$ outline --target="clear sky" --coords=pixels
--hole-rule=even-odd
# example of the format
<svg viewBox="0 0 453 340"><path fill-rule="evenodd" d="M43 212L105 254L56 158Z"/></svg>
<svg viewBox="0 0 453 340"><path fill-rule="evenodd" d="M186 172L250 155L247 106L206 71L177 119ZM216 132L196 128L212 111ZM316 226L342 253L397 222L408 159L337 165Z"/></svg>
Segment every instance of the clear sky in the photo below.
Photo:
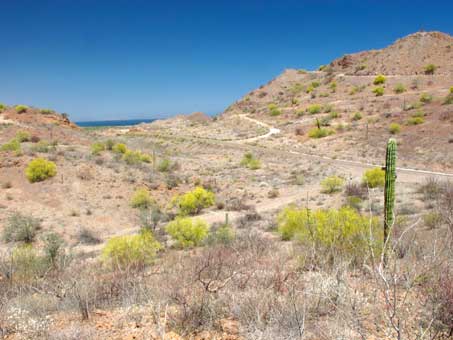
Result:
<svg viewBox="0 0 453 340"><path fill-rule="evenodd" d="M73 120L92 120L160 117L196 111L218 113L247 92L267 82L287 68L300 68L313 69L344 54L368 49L385 47L398 38L421 29L442 31L453 35L453 1L396 1L317 1L215 0L205 1L177 0L155 1L121 0L0 0L0 102L53 108L60 112L67 112Z"/></svg>

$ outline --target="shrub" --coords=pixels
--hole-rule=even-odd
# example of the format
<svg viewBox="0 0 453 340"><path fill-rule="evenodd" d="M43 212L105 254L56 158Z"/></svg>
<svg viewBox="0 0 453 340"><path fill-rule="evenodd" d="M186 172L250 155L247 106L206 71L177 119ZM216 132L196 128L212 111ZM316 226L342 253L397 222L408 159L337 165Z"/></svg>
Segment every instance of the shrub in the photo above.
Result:
<svg viewBox="0 0 453 340"><path fill-rule="evenodd" d="M421 95L419 100L421 101L419 102L425 103L429 103L431 102L433 98L432 95L431 95L427 93L422 93L422 95Z"/></svg>
<svg viewBox="0 0 453 340"><path fill-rule="evenodd" d="M430 75L434 74L436 69L437 69L437 66L433 64L429 64L425 66L424 71L425 74Z"/></svg>
<svg viewBox="0 0 453 340"><path fill-rule="evenodd" d="M119 154L123 154L126 153L127 149L126 145L122 143L118 143L113 146L112 151Z"/></svg>
<svg viewBox="0 0 453 340"><path fill-rule="evenodd" d="M320 86L320 82L316 81L313 81L311 84L312 87L315 88L319 87Z"/></svg>
<svg viewBox="0 0 453 340"><path fill-rule="evenodd" d="M282 113L279 108L278 108L276 104L272 103L268 105L269 112L271 116L277 116L281 114Z"/></svg>
<svg viewBox="0 0 453 340"><path fill-rule="evenodd" d="M11 259L12 270L14 274L15 281L29 281L41 276L45 274L48 270L48 261L42 257L38 255L37 251L29 244L25 244L27 245L22 245L13 249Z"/></svg>
<svg viewBox="0 0 453 340"><path fill-rule="evenodd" d="M330 112L329 116L331 119L335 119L341 117L341 116L338 112L334 111L333 111L331 112Z"/></svg>
<svg viewBox="0 0 453 340"><path fill-rule="evenodd" d="M17 139L13 139L8 142L4 144L0 147L0 151L10 151L17 152L17 153L21 151L21 147L20 143Z"/></svg>
<svg viewBox="0 0 453 340"><path fill-rule="evenodd" d="M450 92L446 97L443 103L444 105L448 105L453 104L453 92L451 92L451 91L453 88L453 87L451 88L450 88Z"/></svg>
<svg viewBox="0 0 453 340"><path fill-rule="evenodd" d="M332 193L340 191L344 183L344 179L341 178L337 176L330 176L321 181L321 185L323 193Z"/></svg>
<svg viewBox="0 0 453 340"><path fill-rule="evenodd" d="M182 195L178 196L173 199L173 204L177 206L179 210L180 215L193 215L199 213L202 209L215 205L215 196L212 192L208 191L201 187L196 187L195 189Z"/></svg>
<svg viewBox="0 0 453 340"><path fill-rule="evenodd" d="M0 114L2 112L6 109L6 105L2 103L0 103Z"/></svg>
<svg viewBox="0 0 453 340"><path fill-rule="evenodd" d="M318 104L312 104L314 105L310 105L307 109L307 111L311 114L316 114L321 112L322 108L322 106Z"/></svg>
<svg viewBox="0 0 453 340"><path fill-rule="evenodd" d="M49 147L50 149L49 143L46 141L43 140L38 142L31 147L31 150L34 152L45 153L49 152Z"/></svg>
<svg viewBox="0 0 453 340"><path fill-rule="evenodd" d="M162 159L159 163L157 168L159 172L167 172L169 171L171 167L171 163L169 159Z"/></svg>
<svg viewBox="0 0 453 340"><path fill-rule="evenodd" d="M123 155L123 159L126 163L130 165L139 164L141 161L141 154L139 151L135 151L127 150Z"/></svg>
<svg viewBox="0 0 453 340"><path fill-rule="evenodd" d="M384 186L385 182L385 171L382 169L377 167L377 168L370 169L366 170L363 176L362 181L364 185L371 188L382 187Z"/></svg>
<svg viewBox="0 0 453 340"><path fill-rule="evenodd" d="M424 111L423 110L419 110L413 114L412 113L412 117L424 117L425 115Z"/></svg>
<svg viewBox="0 0 453 340"><path fill-rule="evenodd" d="M50 114L55 113L55 111L51 109L40 109L40 113L43 114Z"/></svg>
<svg viewBox="0 0 453 340"><path fill-rule="evenodd" d="M406 89L404 85L400 83L401 84L397 84L394 88L394 92L397 94L405 93Z"/></svg>
<svg viewBox="0 0 453 340"><path fill-rule="evenodd" d="M356 112L353 116L352 119L353 121L357 121L362 119L362 114L360 112Z"/></svg>
<svg viewBox="0 0 453 340"><path fill-rule="evenodd" d="M401 127L400 124L396 123L391 123L389 127L389 132L392 134L397 134L401 131Z"/></svg>
<svg viewBox="0 0 453 340"><path fill-rule="evenodd" d="M57 172L57 168L55 163L42 158L36 158L29 163L25 171L26 176L31 183L36 182L43 181L51 177L55 176Z"/></svg>
<svg viewBox="0 0 453 340"><path fill-rule="evenodd" d="M142 153L140 153L140 160L145 163L151 163L152 159L150 155Z"/></svg>
<svg viewBox="0 0 453 340"><path fill-rule="evenodd" d="M335 132L331 129L325 128L314 128L309 130L308 135L311 138L322 138L333 134Z"/></svg>
<svg viewBox="0 0 453 340"><path fill-rule="evenodd" d="M25 131L18 131L16 134L16 140L20 143L29 141L31 137L29 133Z"/></svg>
<svg viewBox="0 0 453 340"><path fill-rule="evenodd" d="M17 113L22 113L26 112L29 108L28 106L24 105L18 105L14 107L16 108L15 109Z"/></svg>
<svg viewBox="0 0 453 340"><path fill-rule="evenodd" d="M373 82L374 85L380 85L385 83L386 81L386 77L383 75L379 75L377 76L376 76Z"/></svg>
<svg viewBox="0 0 453 340"><path fill-rule="evenodd" d="M383 96L384 94L384 88L382 87L378 87L374 88L372 92L377 96Z"/></svg>
<svg viewBox="0 0 453 340"><path fill-rule="evenodd" d="M146 188L138 188L134 193L133 195L130 203L133 208L139 208L141 209L148 208L155 204L155 200L151 197L149 190Z"/></svg>
<svg viewBox="0 0 453 340"><path fill-rule="evenodd" d="M91 145L91 151L92 155L98 155L103 151L105 150L105 145L101 142L96 142L92 144Z"/></svg>
<svg viewBox="0 0 453 340"><path fill-rule="evenodd" d="M199 219L192 219L187 217L185 218L178 218L171 222L167 224L165 228L166 232L176 241L178 246L182 248L198 246L202 243L204 239L208 236L208 232L209 228L205 222Z"/></svg>
<svg viewBox="0 0 453 340"><path fill-rule="evenodd" d="M423 216L424 225L431 229L433 229L440 225L442 222L442 215L437 212L429 212Z"/></svg>
<svg viewBox="0 0 453 340"><path fill-rule="evenodd" d="M24 215L20 213L14 213L7 221L5 227L3 231L3 240L6 242L21 242L30 243L34 241L37 232L41 227L39 220L32 217Z"/></svg>
<svg viewBox="0 0 453 340"><path fill-rule="evenodd" d="M129 235L113 237L107 243L103 249L101 257L104 262L105 263L117 269L130 268L142 268L146 265L152 263L161 247L160 243L155 240L153 234L148 230L142 230L138 235Z"/></svg>
<svg viewBox="0 0 453 340"><path fill-rule="evenodd" d="M53 265L55 265L60 254L62 249L61 249L64 243L63 239L57 234L53 232L50 232L43 237L44 247L44 252L49 263Z"/></svg>
<svg viewBox="0 0 453 340"><path fill-rule="evenodd" d="M105 142L105 146L106 150L110 150L109 151L113 150L114 145L115 147L115 142L113 140L109 139Z"/></svg>
<svg viewBox="0 0 453 340"><path fill-rule="evenodd" d="M249 152L248 152L244 154L243 159L242 159L240 164L245 167L252 170L256 170L260 168L261 168L261 163L259 159L255 158L253 154Z"/></svg>
<svg viewBox="0 0 453 340"><path fill-rule="evenodd" d="M424 123L424 118L422 117L412 117L408 119L407 122L408 125L418 125Z"/></svg>
<svg viewBox="0 0 453 340"><path fill-rule="evenodd" d="M334 209L326 210L317 210L313 211L306 209L298 209L293 206L285 209L278 215L278 231L284 241L295 238L303 243L312 244L326 250L341 254L359 261L364 258L371 245L377 254L379 253L381 236L381 229L376 218L371 218L371 226L369 217L360 215L357 211L349 207L344 207L338 210ZM370 229L372 233L370 236Z"/></svg>

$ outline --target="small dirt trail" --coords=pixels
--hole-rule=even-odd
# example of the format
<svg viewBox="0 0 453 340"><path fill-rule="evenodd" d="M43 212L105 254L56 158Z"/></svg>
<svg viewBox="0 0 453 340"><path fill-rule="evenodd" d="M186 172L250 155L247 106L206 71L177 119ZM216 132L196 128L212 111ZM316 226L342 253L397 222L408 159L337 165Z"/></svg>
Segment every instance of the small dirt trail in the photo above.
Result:
<svg viewBox="0 0 453 340"><path fill-rule="evenodd" d="M258 136L244 139L236 140L234 141L237 142L253 142L258 140L267 138L275 134L279 134L281 131L280 129L273 127L263 122L250 117L244 114L240 114L239 116L241 119L245 119L250 121L260 126L267 128L269 131L265 134Z"/></svg>
<svg viewBox="0 0 453 340"><path fill-rule="evenodd" d="M303 157L318 159L318 160L332 162L336 164L349 165L353 167L372 168L376 167L380 167L383 165L350 160L327 157L328 156L320 156L301 152L293 150L289 150L289 153L296 155L305 156ZM258 140L259 139L264 139L281 132L281 130L274 127L268 124L253 118L249 117L246 115L241 114L239 117L246 119L269 129L269 132L263 135L251 138L236 140L235 142L245 143ZM397 167L396 169L401 172L404 172L414 174L426 175L444 177L449 177L453 178L453 173L436 172L428 170L416 169Z"/></svg>

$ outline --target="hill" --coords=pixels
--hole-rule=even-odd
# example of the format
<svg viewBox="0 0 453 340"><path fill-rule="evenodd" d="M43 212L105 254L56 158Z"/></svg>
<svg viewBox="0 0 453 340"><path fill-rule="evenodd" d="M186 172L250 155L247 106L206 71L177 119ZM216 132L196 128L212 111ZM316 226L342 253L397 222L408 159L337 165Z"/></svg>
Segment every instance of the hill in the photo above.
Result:
<svg viewBox="0 0 453 340"><path fill-rule="evenodd" d="M396 135L403 153L403 161L408 165L423 167L430 163L430 168L443 169L450 168L453 161L451 150L453 139L452 127L453 117L452 101L453 71L453 37L440 32L418 32L398 40L390 46L381 50L369 51L344 56L315 71L289 69L268 83L249 93L225 110L224 117L243 114L262 120L281 129L292 144L306 151L315 147L321 153L336 157L361 158L371 161L375 159L375 152L382 149L390 136ZM324 138L315 139L308 136L319 123L328 132Z"/></svg>

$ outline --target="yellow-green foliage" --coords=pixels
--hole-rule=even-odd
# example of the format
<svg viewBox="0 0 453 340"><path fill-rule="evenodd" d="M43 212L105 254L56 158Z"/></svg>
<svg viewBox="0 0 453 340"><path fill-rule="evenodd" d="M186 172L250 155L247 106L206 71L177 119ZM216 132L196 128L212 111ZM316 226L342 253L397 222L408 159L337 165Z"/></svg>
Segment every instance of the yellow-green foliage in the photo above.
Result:
<svg viewBox="0 0 453 340"><path fill-rule="evenodd" d="M29 141L30 139L31 138L29 133L25 131L18 131L16 134L16 140L20 143Z"/></svg>
<svg viewBox="0 0 453 340"><path fill-rule="evenodd" d="M386 81L386 77L383 75L379 75L376 77L375 78L373 82L374 85L380 85L385 83Z"/></svg>
<svg viewBox="0 0 453 340"><path fill-rule="evenodd" d="M184 218L180 217L169 223L167 225L165 228L166 232L176 241L178 246L182 248L191 247L197 246L201 244L208 234L209 229L206 223L200 219Z"/></svg>
<svg viewBox="0 0 453 340"><path fill-rule="evenodd" d="M417 125L422 124L424 123L424 119L423 117L419 117L415 116L417 117L412 117L407 120L407 124L410 125Z"/></svg>
<svg viewBox="0 0 453 340"><path fill-rule="evenodd" d="M139 209L148 208L155 204L155 200L152 198L150 193L148 189L146 188L138 188L134 193L133 195L130 203L133 208L141 208Z"/></svg>
<svg viewBox="0 0 453 340"><path fill-rule="evenodd" d="M453 94L453 86L451 86L449 90L449 93L452 94Z"/></svg>
<svg viewBox="0 0 453 340"><path fill-rule="evenodd" d="M322 108L322 106L318 104L312 104L314 105L310 105L307 109L307 111L311 114L316 114L321 112Z"/></svg>
<svg viewBox="0 0 453 340"><path fill-rule="evenodd" d="M281 111L276 104L272 103L268 105L269 112L271 116L277 116L281 114L282 113Z"/></svg>
<svg viewBox="0 0 453 340"><path fill-rule="evenodd" d="M135 164L139 164L141 161L141 156L142 156L141 152L137 151L135 151L127 150L123 155L123 159L127 164L131 165Z"/></svg>
<svg viewBox="0 0 453 340"><path fill-rule="evenodd" d="M370 250L370 246L374 250L376 255L378 255L382 239L381 232L377 218L370 219L370 217L361 215L355 210L349 207L344 207L338 210L334 209L326 210L317 210L313 211L306 209L299 209L296 207L292 206L283 210L278 217L278 230L283 240L289 240L294 238L305 244L317 246L328 251L332 251L340 255L344 255L355 260L364 259L366 253Z"/></svg>
<svg viewBox="0 0 453 340"><path fill-rule="evenodd" d="M40 109L40 113L43 114L50 114L55 113L55 111L51 109Z"/></svg>
<svg viewBox="0 0 453 340"><path fill-rule="evenodd" d="M382 87L377 87L373 89L373 93L377 96L383 96L384 94L384 88Z"/></svg>
<svg viewBox="0 0 453 340"><path fill-rule="evenodd" d="M394 91L396 94L400 94L406 91L406 89L404 85L400 83L398 84L394 87Z"/></svg>
<svg viewBox="0 0 453 340"><path fill-rule="evenodd" d="M150 155L144 153L140 153L140 160L145 163L151 163L152 159Z"/></svg>
<svg viewBox="0 0 453 340"><path fill-rule="evenodd" d="M14 107L16 108L15 109L17 113L22 113L26 112L29 108L28 106L24 105L18 105Z"/></svg>
<svg viewBox="0 0 453 340"><path fill-rule="evenodd" d="M173 200L173 204L178 207L180 215L193 215L198 213L204 208L214 205L215 201L215 196L213 192L208 191L201 187L197 187L191 191L176 197Z"/></svg>
<svg viewBox="0 0 453 340"><path fill-rule="evenodd" d="M430 103L433 99L432 95L431 95L427 93L422 93L422 95L420 97L420 102L425 103Z"/></svg>
<svg viewBox="0 0 453 340"><path fill-rule="evenodd" d="M382 187L384 186L385 182L385 171L382 169L377 167L377 168L370 169L365 171L362 180L363 184L371 188Z"/></svg>
<svg viewBox="0 0 453 340"><path fill-rule="evenodd" d="M55 176L57 172L57 168L55 163L47 160L43 158L37 158L29 162L25 172L27 179L31 182L37 182L46 180L48 178Z"/></svg>
<svg viewBox="0 0 453 340"><path fill-rule="evenodd" d="M0 114L2 112L6 109L6 105L2 103L0 103Z"/></svg>
<svg viewBox="0 0 453 340"><path fill-rule="evenodd" d="M244 154L243 159L242 159L240 164L243 166L248 168L252 170L256 170L260 168L261 168L261 163L259 159L255 158L255 157L252 153L248 152Z"/></svg>
<svg viewBox="0 0 453 340"><path fill-rule="evenodd" d="M4 144L0 147L0 151L12 151L17 152L17 153L21 151L21 147L20 143L17 139L13 139L8 142Z"/></svg>
<svg viewBox="0 0 453 340"><path fill-rule="evenodd" d="M117 143L112 147L112 151L116 153L122 154L126 153L127 149L126 145L122 143Z"/></svg>
<svg viewBox="0 0 453 340"><path fill-rule="evenodd" d="M389 132L392 134L397 134L401 131L401 127L400 124L396 123L391 123L389 127Z"/></svg>
<svg viewBox="0 0 453 340"><path fill-rule="evenodd" d="M329 176L331 177L327 177L321 181L321 185L323 193L332 193L340 191L344 183L344 179L340 177L336 176Z"/></svg>
<svg viewBox="0 0 453 340"><path fill-rule="evenodd" d="M103 249L101 257L104 262L105 263L115 268L121 269L128 268L139 268L144 266L153 262L159 249L161 249L161 245L154 238L153 234L148 230L143 230L140 234L120 236L111 238Z"/></svg>
<svg viewBox="0 0 453 340"><path fill-rule="evenodd" d="M97 155L101 153L101 152L105 150L105 146L104 143L100 142L96 142L91 145L91 152L93 155Z"/></svg>
<svg viewBox="0 0 453 340"><path fill-rule="evenodd" d="M356 112L352 117L353 122L354 121L357 121L362 119L362 114L360 112Z"/></svg>
<svg viewBox="0 0 453 340"><path fill-rule="evenodd" d="M321 138L334 134L334 132L332 129L324 128L313 128L309 130L308 135L311 138Z"/></svg>
<svg viewBox="0 0 453 340"><path fill-rule="evenodd" d="M428 75L434 74L434 73L437 68L437 66L433 64L429 64L425 66L424 70L425 74L430 74Z"/></svg>

